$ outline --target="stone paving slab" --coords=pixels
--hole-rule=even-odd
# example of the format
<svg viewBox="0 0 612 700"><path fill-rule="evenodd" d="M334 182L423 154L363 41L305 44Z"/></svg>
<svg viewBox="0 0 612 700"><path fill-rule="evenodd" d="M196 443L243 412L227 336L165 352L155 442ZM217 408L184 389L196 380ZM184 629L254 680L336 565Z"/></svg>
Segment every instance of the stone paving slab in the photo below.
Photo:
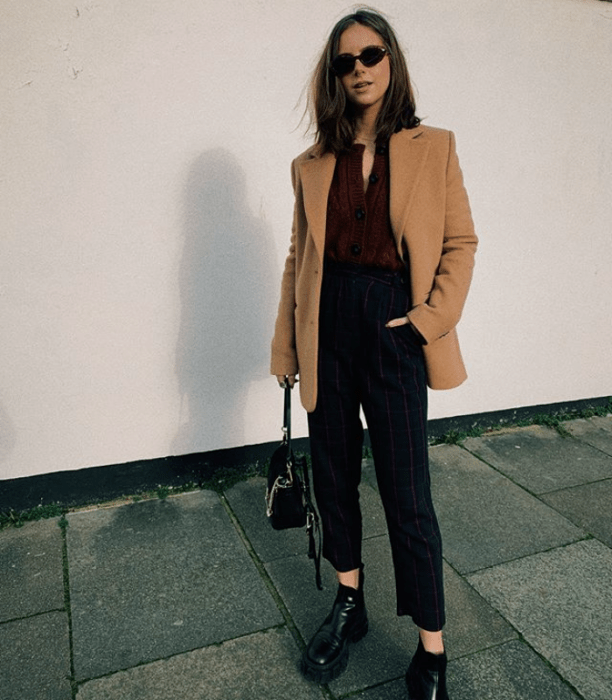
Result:
<svg viewBox="0 0 612 700"><path fill-rule="evenodd" d="M486 650L472 656L460 659L449 666L449 693L453 700L500 700L580 700L579 696L530 648L522 642L516 641Z"/></svg>
<svg viewBox="0 0 612 700"><path fill-rule="evenodd" d="M217 495L207 490L162 500L154 500L70 515L67 535L76 679L84 680L280 624L283 620Z"/></svg>
<svg viewBox="0 0 612 700"><path fill-rule="evenodd" d="M18 620L0 625L0 699L5 700L71 700L72 696L70 680L71 673L68 622L68 618L65 612L52 612L25 619Z"/></svg>
<svg viewBox="0 0 612 700"><path fill-rule="evenodd" d="M283 628L262 632L131 669L83 684L79 690L76 700L165 700L181 698L187 700L322 700L325 696L319 686L309 683L302 678L298 669L299 652L289 632Z"/></svg>
<svg viewBox="0 0 612 700"><path fill-rule="evenodd" d="M589 419L577 419L565 422L563 424L565 429L578 439L589 444L607 454L612 456L612 414L604 417L593 417Z"/></svg>
<svg viewBox="0 0 612 700"><path fill-rule="evenodd" d="M245 531L257 554L263 562L269 562L279 558L303 554L308 548L308 543L303 529L294 529L275 531L266 518L264 499L267 480L258 476L237 484L225 494L232 509ZM383 509L378 495L372 487L363 483L360 489L364 538L380 535L386 532L386 523Z"/></svg>
<svg viewBox="0 0 612 700"><path fill-rule="evenodd" d="M465 448L507 476L516 483L536 494L540 494L607 478L612 478L612 457L584 442L560 436L555 429L534 425L516 429L511 429L487 436L466 439L463 444Z"/></svg>
<svg viewBox="0 0 612 700"><path fill-rule="evenodd" d="M447 618L444 633L448 656L451 660L459 656L463 656L497 644L517 638L517 633L509 623L490 605L458 574L446 563L444 569L444 578Z"/></svg>
<svg viewBox="0 0 612 700"><path fill-rule="evenodd" d="M30 616L39 613L64 608L63 566L62 559L62 535L57 518L27 523L23 527L6 529L0 535L0 570L1 574L0 597L0 622L17 618Z"/></svg>
<svg viewBox="0 0 612 700"><path fill-rule="evenodd" d="M448 672L448 691L452 700L543 700L580 700L579 696L574 693L551 668L544 663L527 645L518 641L513 641L449 663ZM352 697L362 700L406 700L405 680L401 679L358 694Z"/></svg>
<svg viewBox="0 0 612 700"><path fill-rule="evenodd" d="M397 618L396 611L395 584L387 535L365 541L363 551L366 578L365 591L370 627L369 633L364 640L351 647L349 667L343 676L329 685L338 697L403 675L418 641L416 628L409 617ZM450 658L479 650L487 646L516 638L517 634L507 622L449 567L445 565L445 587L449 617L445 635ZM331 608L338 587L332 567L325 563L324 572L325 592L318 592L312 583L312 564L306 556L270 562L267 568L304 640L309 640Z"/></svg>
<svg viewBox="0 0 612 700"><path fill-rule="evenodd" d="M612 548L612 479L563 490L543 495L542 499L571 521Z"/></svg>
<svg viewBox="0 0 612 700"><path fill-rule="evenodd" d="M586 534L555 511L465 450L455 445L441 445L430 449L430 461L433 499L440 524L445 558L461 573L466 573L582 539Z"/></svg>
<svg viewBox="0 0 612 700"><path fill-rule="evenodd" d="M597 540L587 540L505 564L469 576L468 580L523 636L525 640L555 668L587 700L610 700L612 696L612 636L612 591L610 584L612 573L612 551Z"/></svg>

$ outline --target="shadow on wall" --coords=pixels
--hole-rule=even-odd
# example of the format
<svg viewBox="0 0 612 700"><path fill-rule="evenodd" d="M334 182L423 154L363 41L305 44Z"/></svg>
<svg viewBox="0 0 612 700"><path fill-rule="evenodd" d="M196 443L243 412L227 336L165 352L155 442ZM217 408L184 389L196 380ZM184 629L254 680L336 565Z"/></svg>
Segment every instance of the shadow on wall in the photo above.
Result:
<svg viewBox="0 0 612 700"><path fill-rule="evenodd" d="M271 232L262 220L255 218L248 209L245 174L235 157L223 148L202 153L192 164L188 174L184 198L184 247L180 270L181 318L176 359L176 369L182 400L180 428L173 444L173 454L184 454L228 446L244 445L244 411L250 382L269 377L269 350L279 287L279 274L274 263L275 255Z"/></svg>

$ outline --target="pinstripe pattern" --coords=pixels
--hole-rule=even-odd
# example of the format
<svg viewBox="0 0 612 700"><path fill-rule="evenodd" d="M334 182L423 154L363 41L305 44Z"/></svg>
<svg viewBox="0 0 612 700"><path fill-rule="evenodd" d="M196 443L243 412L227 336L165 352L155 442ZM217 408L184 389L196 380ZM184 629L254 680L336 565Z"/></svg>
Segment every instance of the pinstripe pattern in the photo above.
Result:
<svg viewBox="0 0 612 700"><path fill-rule="evenodd" d="M441 629L444 623L441 540L430 492L426 427L427 402L425 370L422 349L408 325L390 329L384 326L389 319L405 315L410 305L403 273L326 262L321 301L319 337L319 395L315 411L308 415L313 465L313 483L324 532L323 554L338 571L357 569L361 563L362 526L358 492L363 434L358 409L363 406L370 435L379 489L386 515L394 563L398 615L410 615L419 627L433 631Z"/></svg>

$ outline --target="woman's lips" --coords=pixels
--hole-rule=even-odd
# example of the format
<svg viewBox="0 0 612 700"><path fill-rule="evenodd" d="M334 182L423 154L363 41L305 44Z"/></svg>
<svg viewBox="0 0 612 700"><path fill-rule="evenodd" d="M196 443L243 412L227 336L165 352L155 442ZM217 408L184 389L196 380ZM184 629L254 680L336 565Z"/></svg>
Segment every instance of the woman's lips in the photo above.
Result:
<svg viewBox="0 0 612 700"><path fill-rule="evenodd" d="M372 83L370 82L363 81L353 85L353 89L357 90L362 89L367 87Z"/></svg>

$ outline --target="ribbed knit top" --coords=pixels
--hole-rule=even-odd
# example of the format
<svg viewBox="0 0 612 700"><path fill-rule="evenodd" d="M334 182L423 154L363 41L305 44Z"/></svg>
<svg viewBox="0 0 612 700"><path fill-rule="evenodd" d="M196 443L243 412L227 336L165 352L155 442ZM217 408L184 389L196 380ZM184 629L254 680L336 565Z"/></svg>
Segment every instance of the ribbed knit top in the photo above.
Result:
<svg viewBox="0 0 612 700"><path fill-rule="evenodd" d="M397 251L389 216L389 180L388 149L387 145L377 145L373 166L366 193L364 187L362 170L365 145L356 143L350 151L338 157L328 197L325 251L327 257L337 262L348 262L397 271L404 270L404 264Z"/></svg>

